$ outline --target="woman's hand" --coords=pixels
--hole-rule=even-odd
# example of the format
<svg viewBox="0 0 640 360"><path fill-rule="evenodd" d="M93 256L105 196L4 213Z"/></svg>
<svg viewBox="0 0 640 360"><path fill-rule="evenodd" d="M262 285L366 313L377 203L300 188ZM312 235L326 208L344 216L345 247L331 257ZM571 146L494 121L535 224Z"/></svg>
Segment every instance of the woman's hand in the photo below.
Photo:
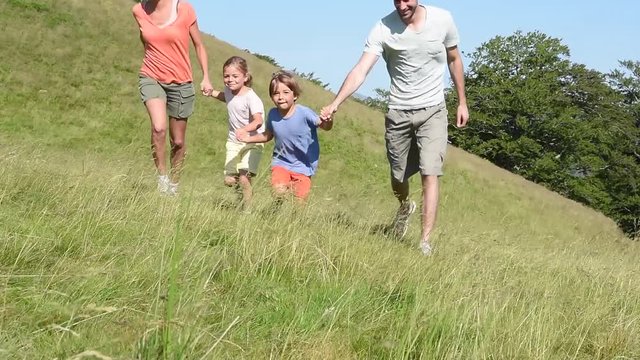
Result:
<svg viewBox="0 0 640 360"><path fill-rule="evenodd" d="M206 96L210 96L212 94L213 90L213 88L209 80L209 79L204 78L206 79L203 79L200 85L200 87L202 94Z"/></svg>

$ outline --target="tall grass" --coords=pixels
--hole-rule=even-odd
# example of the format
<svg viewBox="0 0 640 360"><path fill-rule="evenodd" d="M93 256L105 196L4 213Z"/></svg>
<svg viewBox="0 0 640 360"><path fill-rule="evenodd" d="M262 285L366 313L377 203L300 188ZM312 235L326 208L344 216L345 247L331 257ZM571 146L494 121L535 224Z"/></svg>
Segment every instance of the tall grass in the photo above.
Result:
<svg viewBox="0 0 640 360"><path fill-rule="evenodd" d="M271 200L266 158L255 181L255 207L251 215L237 212L235 195L222 185L221 173L226 125L224 106L200 99L188 133L189 151L179 197L161 197L156 192L148 141L148 121L136 94L135 77L142 52L129 11L132 1L11 0L0 3L0 83L0 354L0 358L23 359L115 358L164 359L587 359L640 358L639 245L623 238L610 219L458 150L450 148L435 239L436 255L425 259L417 249L418 217L413 219L406 241L387 239L383 231L397 206L390 192L382 142L380 114L354 103L345 105L333 131L321 134L321 165L307 207L288 202L278 209ZM241 54L249 59L258 92L266 101L266 82L273 67L210 36L205 40L211 55L212 79L228 55ZM332 95L307 83L301 102L316 109ZM419 185L414 178L411 197L419 199Z"/></svg>

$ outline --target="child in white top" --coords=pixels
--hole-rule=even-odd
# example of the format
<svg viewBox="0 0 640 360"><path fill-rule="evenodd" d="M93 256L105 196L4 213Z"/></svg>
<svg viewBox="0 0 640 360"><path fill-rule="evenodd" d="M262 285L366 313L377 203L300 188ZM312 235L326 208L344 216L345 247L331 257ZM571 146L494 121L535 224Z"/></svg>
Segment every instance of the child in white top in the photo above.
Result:
<svg viewBox="0 0 640 360"><path fill-rule="evenodd" d="M223 66L223 79L225 86L223 92L212 90L209 95L227 104L229 129L226 145L226 156L224 172L224 185L234 187L242 191L242 200L241 205L244 210L249 210L252 196L251 178L257 174L257 170L264 148L264 144L248 144L238 140L244 136L260 134L264 131L263 121L264 105L256 93L251 89L252 77L248 70L246 60L241 57L233 56L226 61Z"/></svg>

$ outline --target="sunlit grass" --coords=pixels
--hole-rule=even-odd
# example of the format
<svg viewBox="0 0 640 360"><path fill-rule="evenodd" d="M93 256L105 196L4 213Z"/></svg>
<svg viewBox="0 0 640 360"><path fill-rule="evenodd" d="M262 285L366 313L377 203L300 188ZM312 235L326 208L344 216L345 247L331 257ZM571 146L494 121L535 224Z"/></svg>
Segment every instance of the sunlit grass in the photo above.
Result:
<svg viewBox="0 0 640 360"><path fill-rule="evenodd" d="M237 212L235 194L221 184L227 116L222 105L199 98L187 135L188 155L179 197L157 195L148 142L148 121L136 93L136 74L142 52L129 9L133 1L11 0L0 3L2 61L0 65L0 198L0 358L19 359L87 358L142 359L281 359L605 359L640 358L639 245L622 237L610 219L453 148L448 153L433 257L423 258L418 250L419 220L414 216L407 238L401 242L386 238L382 230L390 221L397 206L390 190L382 140L382 115L352 102L341 109L333 131L321 134L322 158L307 207L288 202L276 208L270 194L267 155L255 180L255 207L249 215ZM232 54L249 58L257 92L269 107L265 84L274 68L218 40L206 38L214 82L223 61ZM300 102L319 110L332 96L324 90L306 84ZM411 197L420 199L418 178L413 180Z"/></svg>

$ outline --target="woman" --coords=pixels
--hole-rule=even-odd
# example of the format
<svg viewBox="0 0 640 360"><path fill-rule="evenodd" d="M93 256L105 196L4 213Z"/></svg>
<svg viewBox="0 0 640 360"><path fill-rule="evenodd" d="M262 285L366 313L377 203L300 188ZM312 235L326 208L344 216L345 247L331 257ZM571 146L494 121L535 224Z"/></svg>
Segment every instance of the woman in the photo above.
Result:
<svg viewBox="0 0 640 360"><path fill-rule="evenodd" d="M205 96L213 90L208 75L206 50L202 42L195 12L190 4L176 0L147 0L133 6L132 11L140 30L140 37L145 49L143 62L139 75L139 90L151 121L151 140L154 160L158 175L158 191L174 196L177 192L180 172L185 153L185 135L188 119L194 111L195 91L193 85L193 74L189 54L189 38L193 43L203 75L200 89ZM171 145L171 172L167 172L165 149L167 125L167 115Z"/></svg>

